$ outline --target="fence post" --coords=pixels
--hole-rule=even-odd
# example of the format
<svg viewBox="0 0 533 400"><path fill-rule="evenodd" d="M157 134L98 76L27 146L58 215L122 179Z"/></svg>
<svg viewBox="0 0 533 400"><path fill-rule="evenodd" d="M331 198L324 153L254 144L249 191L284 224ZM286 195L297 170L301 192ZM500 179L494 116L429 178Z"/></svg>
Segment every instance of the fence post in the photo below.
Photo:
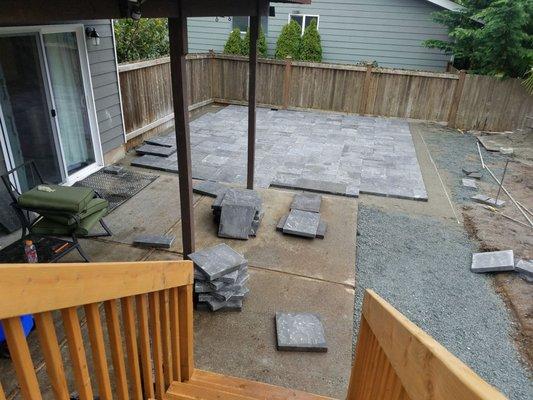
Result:
<svg viewBox="0 0 533 400"><path fill-rule="evenodd" d="M215 94L215 61L215 53L213 49L209 49L209 62L210 84L210 96L212 100L216 97Z"/></svg>
<svg viewBox="0 0 533 400"><path fill-rule="evenodd" d="M372 68L373 68L371 64L367 65L367 66L363 88L359 105L359 114L363 115L367 113L368 101L368 99L370 91L370 87L372 76Z"/></svg>
<svg viewBox="0 0 533 400"><path fill-rule="evenodd" d="M454 128L456 124L456 119L459 105L462 95L466 75L466 71L461 70L459 74L459 79L455 88L453 95L452 102L450 107L450 111L448 117L448 126Z"/></svg>
<svg viewBox="0 0 533 400"><path fill-rule="evenodd" d="M292 58L291 56L287 56L285 60L284 78L283 85L283 109L287 109L289 104L290 98L290 82L291 76Z"/></svg>

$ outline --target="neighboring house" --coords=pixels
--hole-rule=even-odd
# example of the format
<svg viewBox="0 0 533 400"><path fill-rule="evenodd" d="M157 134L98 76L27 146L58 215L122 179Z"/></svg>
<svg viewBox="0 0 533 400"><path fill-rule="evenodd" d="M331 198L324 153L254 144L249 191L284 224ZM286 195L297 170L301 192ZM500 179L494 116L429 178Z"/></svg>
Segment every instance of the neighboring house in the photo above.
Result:
<svg viewBox="0 0 533 400"><path fill-rule="evenodd" d="M35 160L46 181L70 184L89 175L106 163L112 162L124 154L125 139L112 24L110 20L98 20L59 25L0 28L0 174L29 160Z"/></svg>
<svg viewBox="0 0 533 400"><path fill-rule="evenodd" d="M434 71L444 71L450 58L440 50L427 48L421 43L427 39L448 40L447 28L434 22L431 14L442 9L456 10L461 7L449 0L313 0L311 4L274 4L275 16L262 19L262 23L267 39L269 56L273 56L277 39L283 26L292 18L303 26L307 26L313 18L317 20L323 48L323 61L338 63L356 63L364 61L377 61L379 66L407 69L414 69ZM211 49L221 53L230 31L237 27L245 32L247 25L247 17L224 17L208 18L190 18L188 23L189 31L189 52L206 52Z"/></svg>

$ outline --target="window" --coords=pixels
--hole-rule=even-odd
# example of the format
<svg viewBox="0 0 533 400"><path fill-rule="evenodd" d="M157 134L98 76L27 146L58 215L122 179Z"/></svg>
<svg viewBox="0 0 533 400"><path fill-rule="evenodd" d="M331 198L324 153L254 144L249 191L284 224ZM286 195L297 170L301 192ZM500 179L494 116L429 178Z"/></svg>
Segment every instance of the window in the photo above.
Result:
<svg viewBox="0 0 533 400"><path fill-rule="evenodd" d="M241 32L241 33L245 34L248 29L249 25L249 17L247 16L234 16L233 18L232 16L233 25L233 29L234 29L238 28ZM266 36L268 25L268 17L264 16L262 17L261 18L261 28L263 32Z"/></svg>
<svg viewBox="0 0 533 400"><path fill-rule="evenodd" d="M306 28L310 25L313 20L316 20L317 28L318 30L319 22L319 15L296 14L289 14L289 23L292 19L293 20L299 24L301 28L301 35L303 35L305 28Z"/></svg>

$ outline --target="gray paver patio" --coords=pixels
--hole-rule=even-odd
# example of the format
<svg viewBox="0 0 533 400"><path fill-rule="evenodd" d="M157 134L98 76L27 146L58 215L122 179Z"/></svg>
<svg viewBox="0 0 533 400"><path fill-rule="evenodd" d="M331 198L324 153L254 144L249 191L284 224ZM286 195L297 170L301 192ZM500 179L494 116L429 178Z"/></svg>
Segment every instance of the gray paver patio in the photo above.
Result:
<svg viewBox="0 0 533 400"><path fill-rule="evenodd" d="M427 193L422 177L408 123L402 120L313 112L304 112L258 108L257 113L257 129L255 183L260 188L273 186L337 194L355 197L362 193L420 200L427 200ZM191 123L192 174L194 178L241 184L246 183L247 133L247 108L242 106L228 106L217 112L205 114ZM153 157L144 156L136 160L134 164L176 172L175 154L157 162ZM173 133L169 133L168 142L172 141Z"/></svg>

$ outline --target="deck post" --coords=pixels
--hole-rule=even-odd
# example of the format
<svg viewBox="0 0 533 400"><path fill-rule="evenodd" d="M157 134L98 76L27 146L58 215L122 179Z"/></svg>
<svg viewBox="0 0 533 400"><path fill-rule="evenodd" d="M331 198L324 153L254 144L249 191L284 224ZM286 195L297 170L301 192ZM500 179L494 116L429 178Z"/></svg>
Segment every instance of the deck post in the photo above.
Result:
<svg viewBox="0 0 533 400"><path fill-rule="evenodd" d="M257 59L257 43L260 17L259 16L259 6L257 10L257 15L253 16L250 16L250 41L249 68L248 91L248 152L247 175L247 188L253 190L254 184L255 149L256 123L256 81Z"/></svg>
<svg viewBox="0 0 533 400"><path fill-rule="evenodd" d="M188 107L189 103L186 64L186 55L188 50L187 39L187 18L181 14L178 18L168 18L169 32L171 79L177 148L177 153L179 177L179 185L182 227L183 256L185 260L195 250L194 235L193 203L192 184L190 140Z"/></svg>

